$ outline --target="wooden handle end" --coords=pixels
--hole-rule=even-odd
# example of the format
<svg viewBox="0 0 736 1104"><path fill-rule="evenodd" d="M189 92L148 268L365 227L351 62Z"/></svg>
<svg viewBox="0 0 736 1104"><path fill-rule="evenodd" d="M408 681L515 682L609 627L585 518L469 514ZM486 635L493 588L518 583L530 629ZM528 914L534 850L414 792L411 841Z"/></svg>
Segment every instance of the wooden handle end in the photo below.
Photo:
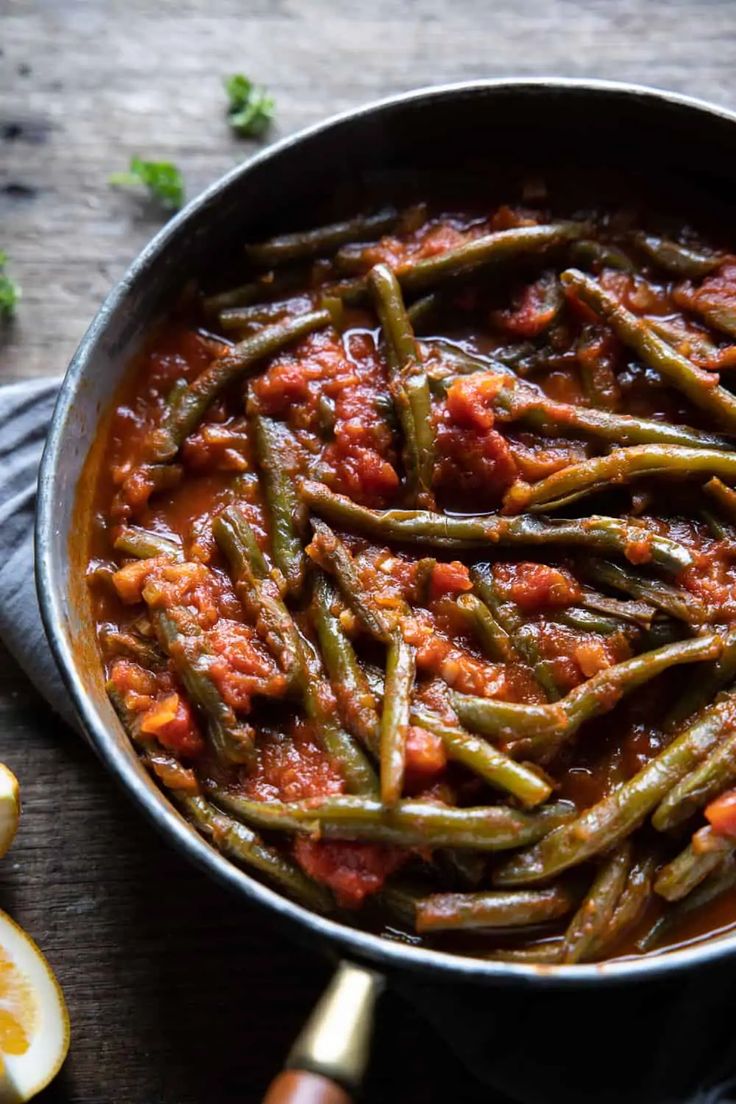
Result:
<svg viewBox="0 0 736 1104"><path fill-rule="evenodd" d="M280 1073L271 1084L263 1100L263 1104L353 1104L352 1099L338 1083L322 1075L306 1071L289 1069Z"/></svg>

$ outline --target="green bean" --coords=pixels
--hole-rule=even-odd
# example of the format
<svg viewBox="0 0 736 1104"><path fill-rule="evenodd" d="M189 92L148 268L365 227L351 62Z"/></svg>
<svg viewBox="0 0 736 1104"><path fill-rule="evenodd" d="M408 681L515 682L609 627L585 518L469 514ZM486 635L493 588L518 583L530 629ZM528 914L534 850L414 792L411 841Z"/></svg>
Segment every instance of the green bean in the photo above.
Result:
<svg viewBox="0 0 736 1104"><path fill-rule="evenodd" d="M671 732L676 730L679 725L712 701L721 690L729 686L736 676L736 629L731 629L725 633L722 653L716 661L694 673L690 682L665 717L664 730Z"/></svg>
<svg viewBox="0 0 736 1104"><path fill-rule="evenodd" d="M457 600L457 606L468 618L473 630L479 641L483 650L490 660L497 662L510 662L513 658L513 648L509 635L490 610L487 604L476 595L472 593L467 593L460 596Z"/></svg>
<svg viewBox="0 0 736 1104"><path fill-rule="evenodd" d="M531 747L548 751L557 748L561 742L571 737L583 723L614 708L623 695L640 686L674 665L711 659L719 655L723 645L722 637L712 633L671 644L636 656L601 671L571 691L559 701L546 704L525 704L470 696L451 691L451 701L461 721L473 730L489 736L500 736L506 739L540 737L544 739Z"/></svg>
<svg viewBox="0 0 736 1104"><path fill-rule="evenodd" d="M264 359L273 355L295 341L316 330L331 325L331 316L327 310L309 312L267 327L232 347L224 356L216 357L184 391L155 435L153 460L170 461L175 457L182 442L196 428L215 399L232 384L253 374Z"/></svg>
<svg viewBox="0 0 736 1104"><path fill-rule="evenodd" d="M533 965L552 965L560 962L564 946L563 941L560 937L522 947L508 947L495 949L481 957L496 961Z"/></svg>
<svg viewBox="0 0 736 1104"><path fill-rule="evenodd" d="M402 430L404 447L403 453L409 497L412 504L431 495L434 459L434 445L431 414L431 402L427 378L418 356L416 343L398 282L392 270L380 263L372 269L368 276L368 283L374 298L385 341L389 371L389 384Z"/></svg>
<svg viewBox="0 0 736 1104"><path fill-rule="evenodd" d="M415 330L426 322L438 309L442 303L442 297L440 293L432 292L418 299L408 308L407 312L410 324Z"/></svg>
<svg viewBox="0 0 736 1104"><path fill-rule="evenodd" d="M675 477L680 479L715 474L732 481L736 480L736 455L707 449L695 449L672 445L641 445L615 450L608 454L569 465L533 485L517 482L507 493L504 504L506 512L554 510L611 487L625 484L636 478L653 477Z"/></svg>
<svg viewBox="0 0 736 1104"><path fill-rule="evenodd" d="M654 884L655 893L670 902L677 901L685 897L722 865L725 859L733 854L736 847L736 840L726 838L715 833L710 826L705 826L695 833L687 847L670 862L660 870Z"/></svg>
<svg viewBox="0 0 736 1104"><path fill-rule="evenodd" d="M527 807L537 806L548 799L552 791L551 785L535 770L517 762L485 741L415 705L411 712L411 722L433 733L441 738L449 758L461 763L495 787L511 794Z"/></svg>
<svg viewBox="0 0 736 1104"><path fill-rule="evenodd" d="M650 628L656 612L656 607L646 601L632 600L628 601L610 597L589 589L585 588L580 596L579 603L585 610L605 614L615 620L627 622L642 628Z"/></svg>
<svg viewBox="0 0 736 1104"><path fill-rule="evenodd" d="M375 773L367 757L349 733L344 731L333 715L333 701L329 686L326 682L320 656L310 640L301 634L301 647L306 669L306 677L302 688L304 708L308 718L314 722L317 738L328 755L340 768L349 792L357 794L374 794L378 788Z"/></svg>
<svg viewBox="0 0 736 1104"><path fill-rule="evenodd" d="M667 911L637 943L637 948L641 951L651 951L674 928L690 915L736 886L736 862L731 858L727 858L705 881Z"/></svg>
<svg viewBox="0 0 736 1104"><path fill-rule="evenodd" d="M731 440L720 435L687 426L561 402L551 399L534 384L521 380L500 363L454 352L447 354L439 342L427 342L427 348L438 350L441 357L453 364L458 374L443 376L430 375L429 385L443 397L453 381L469 373L483 373L502 376L504 382L494 398L494 408L500 422L520 422L524 427L546 436L558 437L561 433L601 439L618 445L669 444L697 448L731 450L734 446Z"/></svg>
<svg viewBox="0 0 736 1104"><path fill-rule="evenodd" d="M349 242L374 240L393 228L399 217L398 211L392 207L386 207L370 215L363 215L319 227L319 228L282 235L261 243L246 245L246 256L254 264L264 267L276 266L330 254L339 247Z"/></svg>
<svg viewBox="0 0 736 1104"><path fill-rule="evenodd" d="M272 552L274 561L284 577L288 592L293 595L298 595L303 587L306 561L299 529L300 500L297 494L287 446L288 430L278 423L261 415L254 415L252 422L256 454L263 485L266 512L268 517Z"/></svg>
<svg viewBox="0 0 736 1104"><path fill-rule="evenodd" d="M618 338L637 353L644 363L658 372L670 384L686 395L695 406L712 416L715 422L727 431L736 431L736 397L715 382L712 374L698 368L652 331L646 322L622 306L615 297L603 289L596 281L574 269L563 272L561 279L564 285L572 290L579 299L609 324Z"/></svg>
<svg viewBox="0 0 736 1104"><path fill-rule="evenodd" d="M183 559L182 546L174 540L136 526L127 526L115 540L113 546L115 550L140 559L145 559L160 556L170 556L179 561Z"/></svg>
<svg viewBox="0 0 736 1104"><path fill-rule="evenodd" d="M606 267L628 272L634 272L636 267L630 257L622 250L616 246L592 240L584 239L572 243L569 251L571 260L579 265L593 264L600 267Z"/></svg>
<svg viewBox="0 0 736 1104"><path fill-rule="evenodd" d="M590 407L600 409L604 414L615 410L619 404L621 396L617 378L610 357L601 354L601 344L600 327L596 325L585 325L582 330L575 344L575 353L578 371L586 398Z"/></svg>
<svg viewBox="0 0 736 1104"><path fill-rule="evenodd" d="M255 754L253 730L250 725L240 722L232 708L226 703L208 671L213 657L204 634L197 623L186 610L149 607L151 619L162 647L171 660L189 698L207 718L207 732L214 751L226 763L252 763Z"/></svg>
<svg viewBox="0 0 736 1104"><path fill-rule="evenodd" d="M152 670L160 669L166 665L166 659L156 643L131 631L118 631L109 626L103 626L98 633L104 652L112 657L125 656L132 659L141 665Z"/></svg>
<svg viewBox="0 0 736 1104"><path fill-rule="evenodd" d="M419 292L431 287L445 279L474 272L479 268L500 265L528 256L545 252L550 249L581 237L589 228L585 223L561 222L556 224L521 227L496 232L475 239L436 255L402 265L395 271L403 291Z"/></svg>
<svg viewBox="0 0 736 1104"><path fill-rule="evenodd" d="M344 600L354 613L365 630L379 641L388 643L394 632L394 622L381 608L371 601L360 582L353 557L345 545L327 525L318 519L312 518L311 523L314 535L310 548L310 552L322 568L334 577Z"/></svg>
<svg viewBox="0 0 736 1104"><path fill-rule="evenodd" d="M569 912L573 905L573 899L567 891L560 887L551 887L540 890L508 892L492 891L473 893L438 893L419 899L416 903L416 930L420 933L464 929L510 928L544 923L558 918Z"/></svg>
<svg viewBox="0 0 736 1104"><path fill-rule="evenodd" d="M270 576L266 562L248 520L237 506L229 506L213 521L213 533L218 546L228 560L238 595L244 608L254 623L256 630L278 661L283 671L297 681L303 681L305 672L298 631L291 615L282 600L277 583Z"/></svg>
<svg viewBox="0 0 736 1104"><path fill-rule="evenodd" d="M411 545L447 549L453 551L482 549L491 546L530 546L565 545L603 554L619 552L628 555L635 549L638 563L642 553L658 566L680 571L691 564L692 556L682 545L616 518L594 516L583 519L543 519L525 515L509 518L492 515L460 517L419 510L372 510L357 504L345 496L335 494L322 484L305 480L301 485L302 496L311 510L334 524L382 541L393 540Z"/></svg>
<svg viewBox="0 0 736 1104"><path fill-rule="evenodd" d="M405 769L405 753L410 711L410 701L416 672L414 648L397 632L388 645L384 700L380 729L380 768L381 798L384 805L392 806L401 798Z"/></svg>
<svg viewBox="0 0 736 1104"><path fill-rule="evenodd" d="M666 272L675 276L695 278L702 277L717 268L723 261L723 256L691 248L674 241L643 233L636 233L633 239L637 247Z"/></svg>
<svg viewBox="0 0 736 1104"><path fill-rule="evenodd" d="M294 314L295 308L304 310L304 302L292 300L278 300L273 302L227 308L219 312L218 317L219 326L225 333L236 332L252 325L262 326L274 324L290 314Z"/></svg>
<svg viewBox="0 0 736 1104"><path fill-rule="evenodd" d="M525 395L520 388L516 395L503 388L494 401L500 421L519 421L527 428L547 436L559 436L560 432L596 438L619 445L676 445L695 448L732 449L734 443L722 436L687 426L608 411L558 402L539 396Z"/></svg>
<svg viewBox="0 0 736 1104"><path fill-rule="evenodd" d="M729 523L736 524L736 491L724 484L718 477L714 476L704 484L704 490L713 500L717 505L721 512Z"/></svg>
<svg viewBox="0 0 736 1104"><path fill-rule="evenodd" d="M606 636L614 635L623 631L624 627L621 621L583 608L570 607L556 613L553 618L554 622L561 624L580 632L591 632Z"/></svg>
<svg viewBox="0 0 736 1104"><path fill-rule="evenodd" d="M202 302L205 313L211 316L216 315L222 310L261 303L270 297L283 295L304 285L305 273L295 268L285 272L267 273L250 282L204 298Z"/></svg>
<svg viewBox="0 0 736 1104"><path fill-rule="evenodd" d="M626 884L606 928L599 933L594 945L590 949L591 958L599 959L611 951L626 933L630 931L642 916L647 905L652 898L654 873L656 869L656 855L651 851L633 865Z"/></svg>
<svg viewBox="0 0 736 1104"><path fill-rule="evenodd" d="M643 577L620 565L586 557L579 560L577 568L587 579L643 600L672 617L683 621L689 625L700 625L706 618L706 611L701 602L690 592L659 580Z"/></svg>
<svg viewBox="0 0 736 1104"><path fill-rule="evenodd" d="M188 820L228 858L240 865L253 869L264 875L280 889L306 907L324 913L334 910L334 903L329 893L309 878L295 865L273 848L263 842L258 835L245 825L227 816L204 798L199 796L184 796L174 793L173 798Z"/></svg>
<svg viewBox="0 0 736 1104"><path fill-rule="evenodd" d="M325 839L357 839L408 847L446 847L492 851L513 848L538 839L570 817L570 803L560 802L533 812L524 812L504 806L458 807L440 805L434 802L408 799L387 807L379 800L366 797L337 796L291 803L253 801L210 785L213 801L239 819L263 828L318 836Z"/></svg>
<svg viewBox="0 0 736 1104"><path fill-rule="evenodd" d="M641 770L571 822L554 831L540 843L510 860L496 871L495 879L499 885L526 884L550 877L614 847L641 824L671 788L708 754L720 739L724 724L736 706L736 695L725 696L706 710L662 751L647 763Z"/></svg>
<svg viewBox="0 0 736 1104"><path fill-rule="evenodd" d="M598 942L611 922L627 880L631 865L631 844L626 841L607 858L597 874L589 891L570 923L565 934L565 948L561 960L566 963L584 962L594 957Z"/></svg>
<svg viewBox="0 0 736 1104"><path fill-rule="evenodd" d="M342 629L339 618L333 613L337 598L334 589L324 575L318 574L313 583L312 615L327 673L336 695L342 716L348 731L360 741L376 758L380 755L379 734L380 721L376 699L361 668L351 643Z"/></svg>
<svg viewBox="0 0 736 1104"><path fill-rule="evenodd" d="M496 619L507 634L511 648L510 661L517 657L522 658L532 669L535 677L546 698L551 701L557 700L560 696L559 688L548 663L540 658L534 627L526 625L514 603L502 601L498 593L494 578L487 565L475 565L470 571L474 586Z"/></svg>
<svg viewBox="0 0 736 1104"><path fill-rule="evenodd" d="M660 831L668 830L681 824L720 793L736 782L736 733L726 732L721 741L696 768L684 777L665 797L652 816L652 825Z"/></svg>

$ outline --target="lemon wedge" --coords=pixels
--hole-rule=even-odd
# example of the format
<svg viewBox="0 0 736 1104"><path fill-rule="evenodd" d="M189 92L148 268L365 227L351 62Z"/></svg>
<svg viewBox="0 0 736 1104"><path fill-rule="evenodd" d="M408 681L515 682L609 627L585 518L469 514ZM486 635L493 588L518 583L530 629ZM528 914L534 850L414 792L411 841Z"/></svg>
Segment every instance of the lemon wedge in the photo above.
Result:
<svg viewBox="0 0 736 1104"><path fill-rule="evenodd" d="M0 1104L20 1104L31 1099L48 1085L61 1067L69 1047L69 1019L62 991L49 965L34 941L5 913L0 910Z"/></svg>
<svg viewBox="0 0 736 1104"><path fill-rule="evenodd" d="M6 854L12 843L18 827L20 816L20 805L19 786L17 778L5 765L0 763L0 858Z"/></svg>

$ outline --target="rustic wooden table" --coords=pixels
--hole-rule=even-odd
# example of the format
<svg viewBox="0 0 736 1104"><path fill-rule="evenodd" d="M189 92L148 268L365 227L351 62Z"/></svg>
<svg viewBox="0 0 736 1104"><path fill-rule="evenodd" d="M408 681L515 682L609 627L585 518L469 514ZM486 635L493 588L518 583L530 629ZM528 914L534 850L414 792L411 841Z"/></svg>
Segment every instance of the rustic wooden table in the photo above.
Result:
<svg viewBox="0 0 736 1104"><path fill-rule="evenodd" d="M488 76L557 74L630 80L664 86L736 107L734 10L730 0L477 0L374 0L372 5L350 0L0 0L0 243L24 292L17 322L0 337L0 381L61 373L98 303L157 225L133 197L111 190L106 179L134 154L177 161L191 195L256 148L232 137L223 117L222 75L240 70L269 85L278 102L275 138L331 113L392 92L432 83ZM268 916L247 909L187 866L154 836L77 739L54 719L10 659L0 652L0 756L21 778L25 802L23 826L11 855L0 867L0 902L40 940L65 987L73 1020L73 1048L64 1071L43 1101L132 1104L256 1101L329 973L329 965L274 933ZM455 1101L487 1100L414 1012L389 995L382 1008L368 1100L445 1100L450 1077Z"/></svg>

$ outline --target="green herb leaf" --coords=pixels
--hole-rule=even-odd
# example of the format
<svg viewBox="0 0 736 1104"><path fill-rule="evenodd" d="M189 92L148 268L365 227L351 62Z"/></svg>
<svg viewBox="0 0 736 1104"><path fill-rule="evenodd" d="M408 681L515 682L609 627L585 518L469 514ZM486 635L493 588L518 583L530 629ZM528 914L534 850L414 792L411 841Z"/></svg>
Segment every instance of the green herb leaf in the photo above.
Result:
<svg viewBox="0 0 736 1104"><path fill-rule="evenodd" d="M6 275L4 270L7 262L7 256L5 252L0 251L0 319L9 319L13 316L16 306L21 294L21 290L19 286Z"/></svg>
<svg viewBox="0 0 736 1104"><path fill-rule="evenodd" d="M256 85L242 74L235 74L225 80L225 88L230 102L228 117L230 124L236 132L242 136L251 137L261 136L271 123L274 114L275 102L264 87Z"/></svg>
<svg viewBox="0 0 736 1104"><path fill-rule="evenodd" d="M144 161L138 155L131 158L129 172L113 174L109 179L110 184L117 186L133 186L142 185L147 188L150 195L161 203L163 207L170 210L177 210L182 206L184 199L184 186L180 171L174 164L167 162Z"/></svg>

